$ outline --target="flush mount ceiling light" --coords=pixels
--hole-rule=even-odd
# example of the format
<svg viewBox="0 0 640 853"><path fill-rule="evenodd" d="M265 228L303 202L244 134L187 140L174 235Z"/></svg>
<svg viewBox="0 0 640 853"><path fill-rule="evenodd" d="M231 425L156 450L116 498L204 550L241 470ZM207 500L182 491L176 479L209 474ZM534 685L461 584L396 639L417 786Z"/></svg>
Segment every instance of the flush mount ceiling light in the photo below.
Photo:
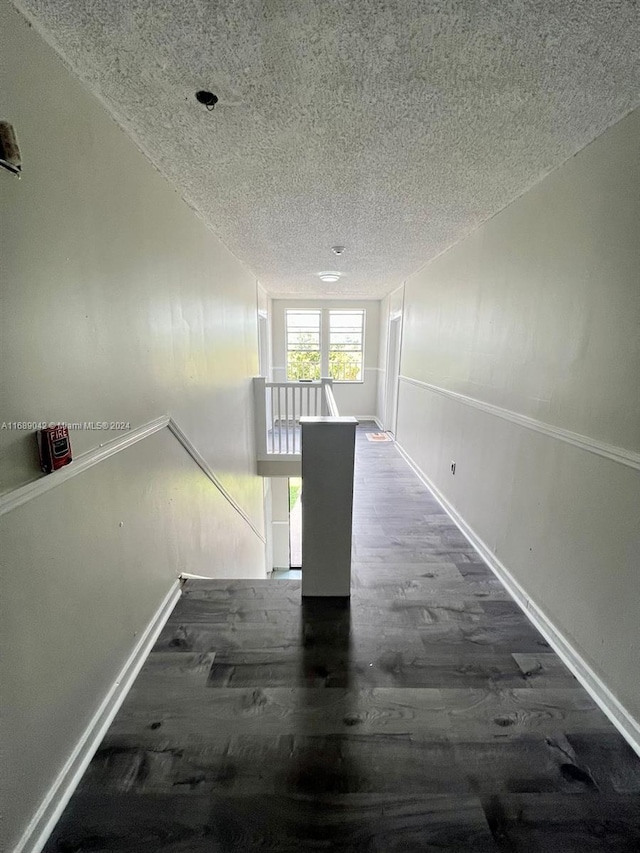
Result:
<svg viewBox="0 0 640 853"><path fill-rule="evenodd" d="M319 273L320 280L324 282L331 283L338 281L342 273L335 271L326 271Z"/></svg>

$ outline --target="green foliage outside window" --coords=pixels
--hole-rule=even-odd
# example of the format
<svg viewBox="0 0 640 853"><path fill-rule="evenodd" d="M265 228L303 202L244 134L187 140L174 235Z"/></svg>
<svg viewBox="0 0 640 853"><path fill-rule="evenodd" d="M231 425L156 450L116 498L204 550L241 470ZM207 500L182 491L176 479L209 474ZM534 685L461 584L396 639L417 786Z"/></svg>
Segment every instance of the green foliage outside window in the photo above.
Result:
<svg viewBox="0 0 640 853"><path fill-rule="evenodd" d="M332 350L329 354L329 376L336 381L361 381L361 364L362 356L361 352L349 352Z"/></svg>
<svg viewBox="0 0 640 853"><path fill-rule="evenodd" d="M287 377L289 381L295 381L300 379L315 380L321 379L321 371L320 352L298 350L288 352ZM334 351L329 354L329 376L336 381L361 381L361 353Z"/></svg>
<svg viewBox="0 0 640 853"><path fill-rule="evenodd" d="M321 377L321 370L320 353L317 351L295 350L288 352L287 377L288 381L293 381L301 379L314 380L319 380Z"/></svg>

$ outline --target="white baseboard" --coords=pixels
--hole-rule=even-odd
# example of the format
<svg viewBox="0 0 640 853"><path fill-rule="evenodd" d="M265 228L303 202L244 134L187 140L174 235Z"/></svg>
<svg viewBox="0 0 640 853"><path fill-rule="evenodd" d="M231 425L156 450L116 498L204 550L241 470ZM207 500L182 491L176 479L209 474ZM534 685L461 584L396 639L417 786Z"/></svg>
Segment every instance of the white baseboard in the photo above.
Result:
<svg viewBox="0 0 640 853"><path fill-rule="evenodd" d="M185 572L181 572L180 578L184 580L195 579L211 580L216 579L212 576L207 576L196 574Z"/></svg>
<svg viewBox="0 0 640 853"><path fill-rule="evenodd" d="M640 722L633 717L614 695L601 678L545 613L529 596L512 574L474 531L403 448L396 442L396 448L489 567L500 580L521 609L575 676L636 753L640 756Z"/></svg>
<svg viewBox="0 0 640 853"><path fill-rule="evenodd" d="M365 421L371 421L375 422L378 428L382 430L382 425L379 419L374 415L355 415L356 419L360 422Z"/></svg>
<svg viewBox="0 0 640 853"><path fill-rule="evenodd" d="M81 779L85 771L131 687L155 642L181 595L181 583L178 578L172 585L170 590L147 626L112 686L109 690L61 771L14 849L12 853L40 853Z"/></svg>

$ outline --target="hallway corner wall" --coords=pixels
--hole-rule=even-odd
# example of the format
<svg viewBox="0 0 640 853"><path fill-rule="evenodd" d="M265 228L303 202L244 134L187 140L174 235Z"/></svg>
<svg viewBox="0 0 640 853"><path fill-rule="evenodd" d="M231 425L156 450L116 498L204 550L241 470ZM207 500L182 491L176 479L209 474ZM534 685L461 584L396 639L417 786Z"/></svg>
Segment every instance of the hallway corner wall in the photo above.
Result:
<svg viewBox="0 0 640 853"><path fill-rule="evenodd" d="M640 112L636 110L512 204L409 279L406 284L398 434L399 445L497 561L503 564L530 600L619 703L637 736L640 732L640 392Z"/></svg>

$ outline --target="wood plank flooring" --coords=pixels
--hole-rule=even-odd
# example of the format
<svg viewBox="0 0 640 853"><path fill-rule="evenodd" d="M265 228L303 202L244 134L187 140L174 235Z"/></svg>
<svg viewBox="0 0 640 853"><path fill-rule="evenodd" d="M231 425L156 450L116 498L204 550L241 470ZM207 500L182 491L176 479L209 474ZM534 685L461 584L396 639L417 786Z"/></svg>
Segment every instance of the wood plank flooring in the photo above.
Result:
<svg viewBox="0 0 640 853"><path fill-rule="evenodd" d="M45 853L130 853L231 853L237 851L369 851L510 851L514 853L631 852L640 850L640 761L517 607L390 443L368 443L363 436L370 423L358 427L354 533L353 593L351 602L301 600L299 580L188 581L182 597L46 847Z"/></svg>

